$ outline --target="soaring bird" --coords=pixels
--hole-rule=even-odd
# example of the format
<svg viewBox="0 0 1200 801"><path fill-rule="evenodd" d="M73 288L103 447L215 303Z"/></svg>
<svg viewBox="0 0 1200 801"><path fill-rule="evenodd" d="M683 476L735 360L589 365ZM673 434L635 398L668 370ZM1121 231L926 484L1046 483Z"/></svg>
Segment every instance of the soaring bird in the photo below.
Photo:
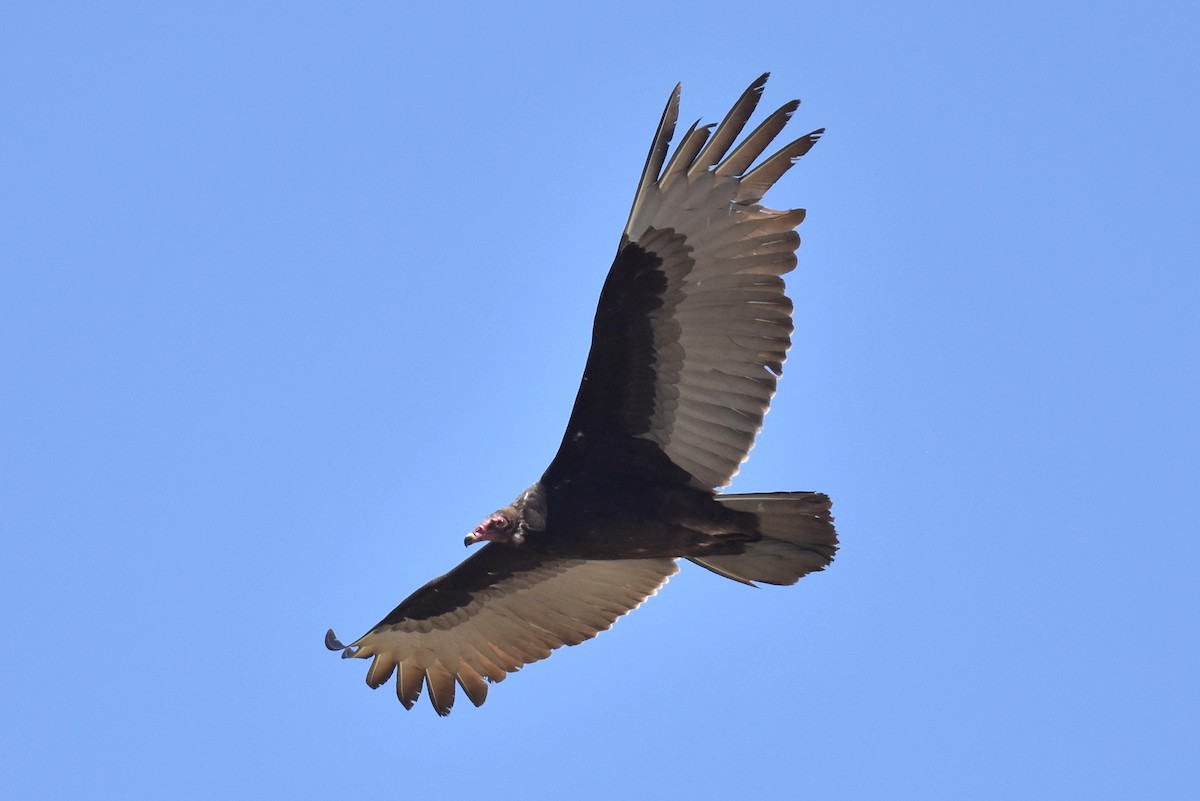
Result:
<svg viewBox="0 0 1200 801"><path fill-rule="evenodd" d="M325 645L349 658L372 659L365 681L375 689L395 674L398 700L410 709L424 688L438 715L450 713L457 685L477 707L485 701L490 684L566 645L576 645L595 636L662 588L682 557L736 582L787 585L830 564L838 546L828 496L815 492L717 493L738 471L763 423L791 342L793 306L781 276L794 269L804 209L777 211L760 204L765 193L821 136L823 128L806 134L759 161L800 104L793 99L771 114L749 135L738 141L759 100L768 77L765 73L748 87L718 126L693 124L667 159L679 109L680 87L675 86L659 123L616 254L599 298L589 355L561 447L540 479L475 527L464 541L486 544L454 569L417 590L348 648L329 630Z"/></svg>

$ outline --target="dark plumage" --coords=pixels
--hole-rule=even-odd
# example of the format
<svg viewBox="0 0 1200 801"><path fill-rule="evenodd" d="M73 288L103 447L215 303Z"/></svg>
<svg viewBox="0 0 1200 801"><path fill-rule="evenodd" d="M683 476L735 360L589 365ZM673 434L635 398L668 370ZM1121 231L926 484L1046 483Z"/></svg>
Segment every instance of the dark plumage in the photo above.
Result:
<svg viewBox="0 0 1200 801"><path fill-rule="evenodd" d="M425 687L438 714L450 712L457 683L476 706L484 702L489 684L556 649L590 639L657 591L684 557L734 581L790 584L830 563L838 546L826 495L794 492L729 495L714 493L735 475L762 424L790 345L792 305L780 277L794 268L804 210L774 211L759 204L764 193L820 137L821 129L797 139L752 168L799 104L788 102L734 148L766 85L766 74L751 84L719 126L693 126L665 162L678 113L679 87L673 92L656 133L621 243L599 299L588 362L562 444L541 479L474 529L465 541L488 543L449 573L418 590L347 649L329 631L325 643L347 657L373 658L366 681L376 688L395 674L399 701L410 708Z"/></svg>

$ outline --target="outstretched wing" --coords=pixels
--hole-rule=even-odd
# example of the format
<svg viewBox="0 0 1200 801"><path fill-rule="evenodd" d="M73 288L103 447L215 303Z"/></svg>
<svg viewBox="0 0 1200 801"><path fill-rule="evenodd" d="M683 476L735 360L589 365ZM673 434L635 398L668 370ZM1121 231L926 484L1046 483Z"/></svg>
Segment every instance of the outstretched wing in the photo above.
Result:
<svg viewBox="0 0 1200 801"><path fill-rule="evenodd" d="M422 587L344 652L344 657L374 658L365 679L372 688L381 686L395 673L397 697L406 708L412 708L424 685L438 714L447 715L454 703L456 682L477 707L486 700L488 681L497 682L525 665L548 657L554 649L587 641L655 593L678 568L673 558L599 561L557 559L498 544L489 544L450 572ZM335 651L343 647L330 631L326 644Z"/></svg>
<svg viewBox="0 0 1200 801"><path fill-rule="evenodd" d="M798 101L787 102L734 148L760 97L768 75L763 75L746 90L719 126L692 126L667 162L667 154L678 113L679 86L671 96L651 148L621 243L600 297L588 362L563 442L544 479L552 484L586 471L633 471L706 489L727 485L747 456L769 406L790 343L792 306L781 276L794 268L800 238L794 229L804 219L804 210L775 211L759 204L764 193L820 137L821 129L800 137L752 168L798 106Z"/></svg>

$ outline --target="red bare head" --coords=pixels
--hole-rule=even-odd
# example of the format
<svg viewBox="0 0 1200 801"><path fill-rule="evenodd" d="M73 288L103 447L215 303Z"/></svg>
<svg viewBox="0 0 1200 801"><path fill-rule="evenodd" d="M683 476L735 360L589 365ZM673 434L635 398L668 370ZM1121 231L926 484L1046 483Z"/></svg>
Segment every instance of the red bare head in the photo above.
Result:
<svg viewBox="0 0 1200 801"><path fill-rule="evenodd" d="M464 544L469 546L482 541L498 542L516 544L523 542L524 536L520 530L514 515L510 510L502 510L493 513L477 526L465 537Z"/></svg>

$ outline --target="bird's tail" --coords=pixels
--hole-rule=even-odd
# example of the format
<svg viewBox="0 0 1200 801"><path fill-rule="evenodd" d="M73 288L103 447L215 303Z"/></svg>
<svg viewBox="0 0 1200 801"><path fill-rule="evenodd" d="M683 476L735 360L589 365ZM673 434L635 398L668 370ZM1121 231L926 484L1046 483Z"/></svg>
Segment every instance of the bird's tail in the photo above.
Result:
<svg viewBox="0 0 1200 801"><path fill-rule="evenodd" d="M691 561L727 578L749 584L755 581L779 585L791 585L809 573L824 569L833 559L837 548L837 537L831 513L831 501L827 495L811 492L766 493L717 495L715 499L731 509L754 514L758 520L758 530L763 539L746 544L744 553L731 555L692 557Z"/></svg>

